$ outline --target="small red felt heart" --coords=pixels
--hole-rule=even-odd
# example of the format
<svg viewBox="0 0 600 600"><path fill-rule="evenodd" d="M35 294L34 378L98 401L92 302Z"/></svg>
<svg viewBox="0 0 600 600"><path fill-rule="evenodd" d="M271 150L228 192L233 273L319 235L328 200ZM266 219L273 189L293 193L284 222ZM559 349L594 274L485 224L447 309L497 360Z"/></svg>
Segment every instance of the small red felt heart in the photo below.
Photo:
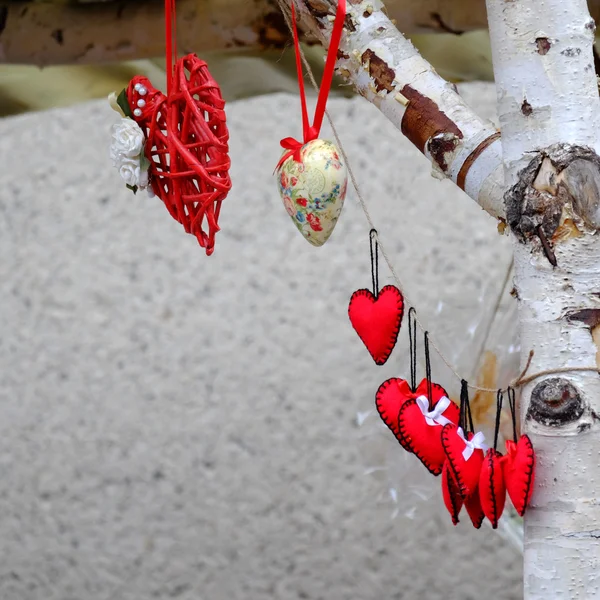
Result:
<svg viewBox="0 0 600 600"><path fill-rule="evenodd" d="M450 471L448 460L444 464L442 471L442 492L444 503L451 516L453 524L456 526L459 522L459 514L463 505L463 500L460 495L459 489L453 476Z"/></svg>
<svg viewBox="0 0 600 600"><path fill-rule="evenodd" d="M485 517L485 514L481 505L480 496L477 490L464 500L464 505L470 518L473 525L478 530L481 526Z"/></svg>
<svg viewBox="0 0 600 600"><path fill-rule="evenodd" d="M481 468L484 456L482 449L476 447L473 451L471 455L466 458L463 454L467 450L467 445L464 439L460 435L463 431L452 423L444 426L441 435L442 444L453 475L458 485L461 496L465 499L473 494L477 488L479 481ZM475 438L472 433L467 436L470 442L478 446L482 436Z"/></svg>
<svg viewBox="0 0 600 600"><path fill-rule="evenodd" d="M409 383L405 380L398 378L391 378L382 383L376 394L376 407L382 419L398 440L408 452L412 451L403 443L403 440L399 437L398 424L398 417L400 410L404 403L419 396L428 394L427 380L423 379L415 391L411 390ZM438 384L432 382L431 387L432 402L435 404L443 397L447 395L446 391Z"/></svg>
<svg viewBox="0 0 600 600"><path fill-rule="evenodd" d="M493 529L496 529L500 518L504 509L506 497L506 487L504 479L502 454L490 447L485 455L480 474L479 487L479 494L482 507L485 515L492 524Z"/></svg>
<svg viewBox="0 0 600 600"><path fill-rule="evenodd" d="M507 454L503 458L503 473L507 492L518 514L523 516L530 501L534 486L535 470L535 452L530 438L526 435L522 435L517 444L511 440L506 440L506 446Z"/></svg>
<svg viewBox="0 0 600 600"><path fill-rule="evenodd" d="M432 408L433 412L429 412L429 407L424 408L420 406L418 400L409 400L401 407L398 417L399 436L403 442L421 461L431 474L436 476L441 474L446 459L446 455L442 443L441 436L443 424L446 420L451 424L455 425L459 421L460 412L458 406L451 401L438 418L427 418L423 411L427 411L432 417L440 401L436 401ZM439 418L442 422L437 422Z"/></svg>
<svg viewBox="0 0 600 600"><path fill-rule="evenodd" d="M396 343L404 311L404 301L401 292L394 285L387 285L379 291L376 299L368 289L361 289L354 292L350 300L348 312L352 325L377 365L383 365L389 357Z"/></svg>

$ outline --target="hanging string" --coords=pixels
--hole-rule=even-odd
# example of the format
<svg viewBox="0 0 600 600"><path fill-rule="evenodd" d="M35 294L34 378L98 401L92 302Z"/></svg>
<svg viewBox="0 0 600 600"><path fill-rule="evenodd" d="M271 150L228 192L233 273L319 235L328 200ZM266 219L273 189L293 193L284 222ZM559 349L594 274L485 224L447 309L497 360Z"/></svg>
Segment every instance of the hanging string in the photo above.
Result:
<svg viewBox="0 0 600 600"><path fill-rule="evenodd" d="M379 262L378 251L377 232L375 229L371 229L370 234L370 248L371 266L371 270L373 290L373 294L376 300L377 299L379 290Z"/></svg>
<svg viewBox="0 0 600 600"><path fill-rule="evenodd" d="M330 114L325 108L323 113L327 118L341 155L347 167L349 176L366 219L372 231L375 230L375 237L382 255L398 287L402 292L407 306L414 306L405 292L405 287L396 271L383 243L379 237L373 220L369 211L367 203L361 192L358 182L351 166L346 152ZM592 372L600 374L598 367L581 367L573 366L540 371L526 377L524 372L517 378L510 382L509 387L521 387L541 377L554 374L580 372ZM430 344L451 373L462 383L463 379L440 348L435 343L431 338ZM299 44L296 47L296 58L299 54L306 69L310 80L315 90L319 90L314 74L304 52ZM295 28L295 17L293 23L290 19L287 7L283 0L277 0L287 25L294 36ZM487 393L497 393L497 388L489 388L470 384L465 381L467 387L476 391ZM415 322L424 333L426 329L415 313ZM292 12L295 16L294 0L292 0ZM345 4L345 0L340 0L340 4Z"/></svg>
<svg viewBox="0 0 600 600"><path fill-rule="evenodd" d="M517 441L517 431L516 408L516 396L515 391L510 385L507 389L507 393L509 405L509 408L511 412L512 423L513 427L513 437L515 444Z"/></svg>
<svg viewBox="0 0 600 600"><path fill-rule="evenodd" d="M409 341L410 363L410 386L413 393L416 389L416 369L417 357L416 336L417 330L416 311L414 307L410 307L408 314L408 325Z"/></svg>
<svg viewBox="0 0 600 600"><path fill-rule="evenodd" d="M432 410L433 406L432 391L432 380L431 365L429 345L429 334L426 330L424 333L424 343L425 363L426 373L427 389L427 393L429 404L429 410Z"/></svg>
<svg viewBox="0 0 600 600"><path fill-rule="evenodd" d="M334 74L338 48L341 40L346 14L346 0L339 0L333 27L323 75L319 92L312 126L309 122L302 64L303 54L301 50L297 28L294 0L291 0L291 25L295 49L297 73L301 104L303 131L303 141L300 142L290 137L281 140L281 146L288 151L282 156L277 165L276 170L292 155L295 161L301 161L300 151L303 145L318 138L326 110L326 106ZM313 78L313 85L317 86Z"/></svg>
<svg viewBox="0 0 600 600"><path fill-rule="evenodd" d="M497 446L499 434L500 425L502 408L503 402L503 393L500 388L497 393L496 416L494 435L494 442L493 449L497 451Z"/></svg>
<svg viewBox="0 0 600 600"><path fill-rule="evenodd" d="M165 15L166 37L166 68L167 94L170 95L174 74L174 68L177 57L176 32L176 10L175 6L176 0L165 0Z"/></svg>

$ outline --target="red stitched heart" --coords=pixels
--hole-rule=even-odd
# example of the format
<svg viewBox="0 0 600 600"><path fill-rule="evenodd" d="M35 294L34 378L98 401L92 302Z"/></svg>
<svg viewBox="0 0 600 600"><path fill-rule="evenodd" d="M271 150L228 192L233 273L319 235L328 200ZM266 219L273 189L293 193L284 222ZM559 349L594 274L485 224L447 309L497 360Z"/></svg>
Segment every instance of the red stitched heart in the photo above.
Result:
<svg viewBox="0 0 600 600"><path fill-rule="evenodd" d="M507 492L517 512L520 516L524 515L526 509L530 502L534 486L535 472L535 452L530 438L524 433L516 444L511 440L506 440L506 454L503 458L503 473Z"/></svg>
<svg viewBox="0 0 600 600"><path fill-rule="evenodd" d="M228 154L228 132L222 96L218 85L210 75L206 63L193 54L178 59L175 65L171 92L169 98L153 87L147 78L139 76L133 78L125 92L135 120L146 133L145 155L150 162L150 179L153 191L162 200L172 216L183 225L186 232L195 235L208 255L213 252L221 204L232 186L229 175L230 161ZM139 84L147 91L143 96L139 92Z"/></svg>
<svg viewBox="0 0 600 600"><path fill-rule="evenodd" d="M470 518L473 525L476 529L480 528L484 520L485 516L480 500L480 496L477 490L464 500L464 505Z"/></svg>
<svg viewBox="0 0 600 600"><path fill-rule="evenodd" d="M432 474L436 476L440 474L446 461L446 455L441 440L442 426L433 419L426 419L422 409L418 404L417 400L407 400L401 408L398 417L398 430L399 438L403 440L403 444L409 448ZM460 410L451 400L448 406L440 415L454 424L458 423ZM433 410L441 398L432 401L432 407L425 410Z"/></svg>
<svg viewBox="0 0 600 600"><path fill-rule="evenodd" d="M459 514L463 505L463 500L460 495L459 489L454 478L451 473L448 461L446 461L443 466L442 473L442 492L444 503L451 516L453 524L456 526L459 522Z"/></svg>
<svg viewBox="0 0 600 600"><path fill-rule="evenodd" d="M387 285L379 291L376 299L368 289L361 289L354 292L350 300L348 312L352 325L377 365L383 365L389 357L396 343L403 315L404 307L403 295L394 285Z"/></svg>
<svg viewBox="0 0 600 600"><path fill-rule="evenodd" d="M465 441L458 435L458 427L453 424L448 424L443 427L441 438L443 447L453 475L458 485L461 496L465 499L474 493L478 486L484 455L482 449L475 449L470 457L466 461L463 456L463 452L466 447ZM467 439L472 440L474 434L468 434Z"/></svg>
<svg viewBox="0 0 600 600"><path fill-rule="evenodd" d="M398 425L398 417L400 409L405 402L423 395L427 395L427 380L423 379L415 391L416 392L412 392L409 383L405 380L398 378L390 378L381 384L376 394L376 407L383 421L394 434L400 443L407 451L411 451L399 436ZM446 391L439 384L431 383L433 403L437 403L442 397L447 396Z"/></svg>
<svg viewBox="0 0 600 600"><path fill-rule="evenodd" d="M493 528L496 529L500 518L504 509L506 497L506 487L504 479L502 454L490 447L485 455L480 474L479 487L479 494L482 507L485 515L491 523Z"/></svg>

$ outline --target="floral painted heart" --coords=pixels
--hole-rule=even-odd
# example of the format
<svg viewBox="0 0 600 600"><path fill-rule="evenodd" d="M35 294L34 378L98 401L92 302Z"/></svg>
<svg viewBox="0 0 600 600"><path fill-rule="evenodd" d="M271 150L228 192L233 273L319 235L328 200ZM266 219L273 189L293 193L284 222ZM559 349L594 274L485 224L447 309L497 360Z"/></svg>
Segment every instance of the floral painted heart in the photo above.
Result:
<svg viewBox="0 0 600 600"><path fill-rule="evenodd" d="M348 312L352 325L377 365L383 365L388 359L397 341L404 310L404 302L403 297L399 289L391 284L381 288L376 298L368 289L361 289L354 292L349 303Z"/></svg>
<svg viewBox="0 0 600 600"><path fill-rule="evenodd" d="M443 500L446 507L451 516L453 524L456 526L459 522L459 514L463 505L463 501L457 484L450 470L448 461L446 461L443 466L442 473L442 490Z"/></svg>
<svg viewBox="0 0 600 600"><path fill-rule="evenodd" d="M454 425L458 422L460 414L459 407L446 396L432 401L431 407L426 395L422 395L415 399L405 402L400 410L398 418L398 434L403 446L409 448L432 474L436 476L441 474L446 458L441 438L442 429L446 424Z"/></svg>
<svg viewBox="0 0 600 600"><path fill-rule="evenodd" d="M186 232L194 235L209 256L214 251L215 235L219 230L218 221L222 202L231 188L228 140L229 136L224 108L225 104L218 85L211 77L206 64L192 53L176 61L169 93L165 95L154 87L146 77L135 76L124 93L131 116L145 133L146 140L144 153L149 167L149 183L155 195L163 201L171 216L182 224Z"/></svg>
<svg viewBox="0 0 600 600"><path fill-rule="evenodd" d="M478 486L484 457L484 452L488 448L484 443L485 439L481 431L474 435L470 433L465 437L462 429L452 422L443 426L441 437L443 447L452 473L457 483L461 496L465 499L474 493Z"/></svg>
<svg viewBox="0 0 600 600"><path fill-rule="evenodd" d="M498 527L498 523L504 509L506 497L506 488L503 471L503 458L501 453L491 447L486 452L480 473L479 488L479 494L482 507L485 515L492 525L493 530Z"/></svg>
<svg viewBox="0 0 600 600"><path fill-rule="evenodd" d="M507 491L513 505L520 516L523 516L530 501L534 486L535 472L535 452L530 438L526 434L522 435L517 443L511 440L506 440L506 454L503 458L503 473Z"/></svg>
<svg viewBox="0 0 600 600"><path fill-rule="evenodd" d="M427 380L423 379L414 392L407 381L399 378L390 378L381 384L376 394L376 407L381 418L392 432L403 447L410 452L411 450L403 444L403 440L399 437L398 424L398 417L400 410L405 402L427 394ZM437 384L431 383L433 402L436 402L443 397L447 395L444 389Z"/></svg>
<svg viewBox="0 0 600 600"><path fill-rule="evenodd" d="M329 239L338 220L345 200L348 176L346 166L341 162L337 148L331 142L319 139L315 139L303 145L299 152L299 160L294 156L289 156L282 164L278 172L279 191L285 207L295 225L308 242L315 246L321 246Z"/></svg>

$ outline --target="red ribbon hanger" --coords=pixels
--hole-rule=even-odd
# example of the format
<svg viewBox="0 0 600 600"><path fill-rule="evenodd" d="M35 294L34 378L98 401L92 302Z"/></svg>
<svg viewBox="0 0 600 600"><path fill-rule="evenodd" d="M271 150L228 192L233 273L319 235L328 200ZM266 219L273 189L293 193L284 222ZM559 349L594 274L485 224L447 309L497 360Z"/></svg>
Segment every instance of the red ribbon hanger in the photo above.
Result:
<svg viewBox="0 0 600 600"><path fill-rule="evenodd" d="M346 0L339 0L325 66L312 125L309 123L299 38L297 28L294 0L291 0L292 27L294 40L296 63L302 111L303 133L303 142L298 141L291 137L283 138L280 143L282 147L288 151L282 156L277 165L276 170L292 155L295 161L300 162L300 151L303 145L318 138L325 113L328 96L330 91L336 63L338 50L341 39L346 13Z"/></svg>
<svg viewBox="0 0 600 600"><path fill-rule="evenodd" d="M165 0L165 14L166 36L166 69L167 95L169 95L171 90L174 73L174 68L177 57L176 36L176 11L175 4L176 0Z"/></svg>

